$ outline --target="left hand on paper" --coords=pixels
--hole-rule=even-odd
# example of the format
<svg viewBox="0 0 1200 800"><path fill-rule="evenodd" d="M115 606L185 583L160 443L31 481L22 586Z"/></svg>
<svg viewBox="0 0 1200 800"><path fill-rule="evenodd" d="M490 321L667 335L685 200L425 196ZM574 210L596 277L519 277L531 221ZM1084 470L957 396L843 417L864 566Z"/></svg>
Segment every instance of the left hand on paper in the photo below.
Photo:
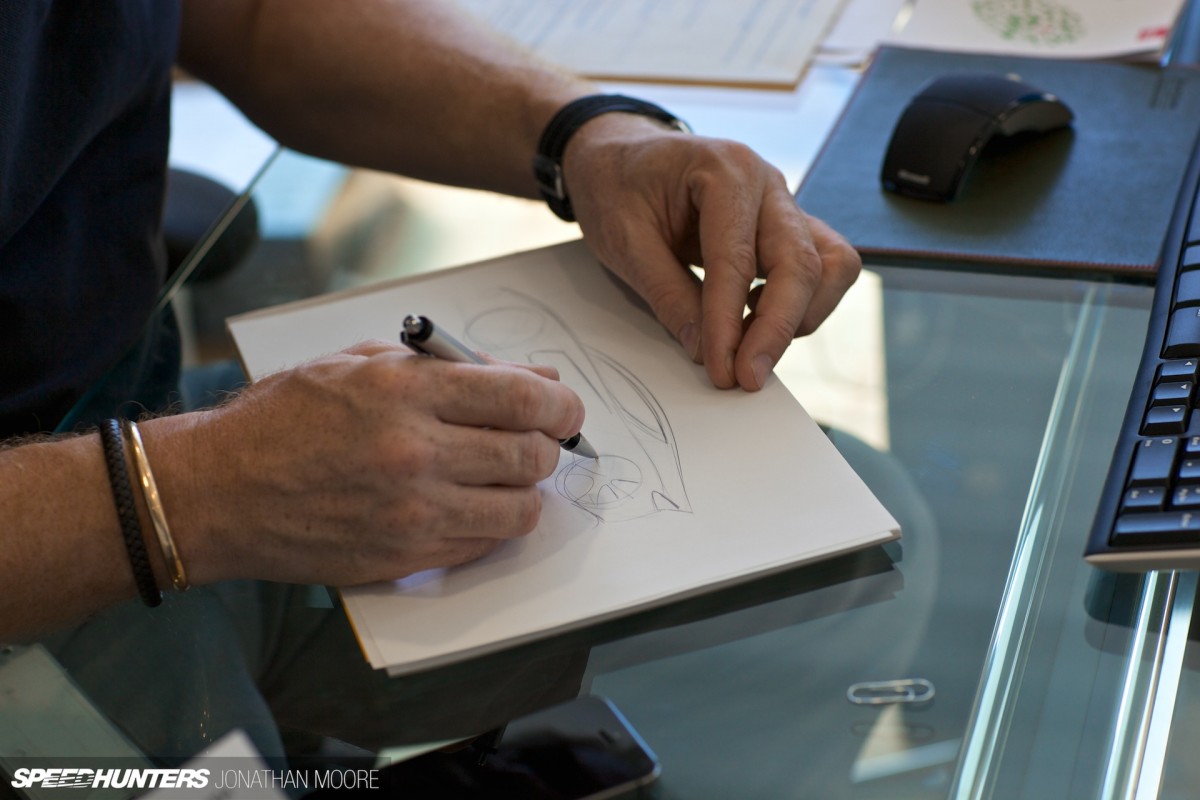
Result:
<svg viewBox="0 0 1200 800"><path fill-rule="evenodd" d="M813 332L829 315L860 273L861 261L855 250L829 226L798 209L781 173L744 145L671 131L643 118L610 113L587 123L572 140L565 153L564 169L575 212L588 243L603 263L648 302L657 317L719 388L759 389L794 337ZM702 282L687 265L705 268ZM765 281L751 288L756 277Z"/></svg>

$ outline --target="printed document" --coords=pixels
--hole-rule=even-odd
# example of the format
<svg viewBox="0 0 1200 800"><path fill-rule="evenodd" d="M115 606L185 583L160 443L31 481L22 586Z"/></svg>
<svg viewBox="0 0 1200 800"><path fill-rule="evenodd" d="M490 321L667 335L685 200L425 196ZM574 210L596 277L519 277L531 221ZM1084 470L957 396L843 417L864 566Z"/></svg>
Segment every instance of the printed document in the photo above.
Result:
<svg viewBox="0 0 1200 800"><path fill-rule="evenodd" d="M541 56L589 77L614 80L654 80L671 82L792 86L797 83L820 41L831 26L844 0L757 0L748 4L721 0L596 0L568 4L557 0L533 0L516 4L505 0L460 0L462 5L495 28L530 47Z"/></svg>

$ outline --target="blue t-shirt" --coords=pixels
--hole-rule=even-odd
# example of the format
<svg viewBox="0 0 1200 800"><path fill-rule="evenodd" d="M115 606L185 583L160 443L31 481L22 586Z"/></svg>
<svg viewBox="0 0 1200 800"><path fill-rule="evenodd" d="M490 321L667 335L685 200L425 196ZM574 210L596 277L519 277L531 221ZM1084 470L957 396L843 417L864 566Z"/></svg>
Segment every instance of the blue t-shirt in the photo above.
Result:
<svg viewBox="0 0 1200 800"><path fill-rule="evenodd" d="M78 398L126 352L144 326L165 276L160 215L166 172L171 71L177 47L180 11L177 0L23 0L0 3L0 436L53 429Z"/></svg>

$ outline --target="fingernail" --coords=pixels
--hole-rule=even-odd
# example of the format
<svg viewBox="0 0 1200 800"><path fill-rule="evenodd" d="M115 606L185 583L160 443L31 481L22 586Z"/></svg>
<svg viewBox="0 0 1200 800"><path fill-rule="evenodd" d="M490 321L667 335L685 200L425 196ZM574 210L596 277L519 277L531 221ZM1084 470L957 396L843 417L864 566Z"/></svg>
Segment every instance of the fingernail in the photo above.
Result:
<svg viewBox="0 0 1200 800"><path fill-rule="evenodd" d="M773 359L769 355L763 354L756 357L752 363L752 370L759 388L763 386L774 365Z"/></svg>
<svg viewBox="0 0 1200 800"><path fill-rule="evenodd" d="M699 332L696 323L689 322L680 330L679 337L679 341L689 356L693 361L697 360L699 352Z"/></svg>

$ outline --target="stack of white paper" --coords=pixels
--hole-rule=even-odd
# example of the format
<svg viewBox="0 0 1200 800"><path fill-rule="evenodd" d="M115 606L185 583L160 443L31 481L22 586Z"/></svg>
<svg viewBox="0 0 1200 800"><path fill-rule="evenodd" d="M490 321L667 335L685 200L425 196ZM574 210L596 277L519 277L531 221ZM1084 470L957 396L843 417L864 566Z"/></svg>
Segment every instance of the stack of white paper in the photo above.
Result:
<svg viewBox="0 0 1200 800"><path fill-rule="evenodd" d="M229 323L247 371L253 378L372 337L395 340L405 314L423 314L473 347L508 360L552 364L586 403L585 433L602 456L596 461L563 454L556 474L543 482L543 516L534 532L465 567L417 574L400 581L345 590L345 602L370 664L397 673L438 665L608 619L689 595L896 538L899 527L780 382L774 379L759 393L714 390L701 367L690 362L643 305L606 272L578 241L555 247L238 317Z"/></svg>

